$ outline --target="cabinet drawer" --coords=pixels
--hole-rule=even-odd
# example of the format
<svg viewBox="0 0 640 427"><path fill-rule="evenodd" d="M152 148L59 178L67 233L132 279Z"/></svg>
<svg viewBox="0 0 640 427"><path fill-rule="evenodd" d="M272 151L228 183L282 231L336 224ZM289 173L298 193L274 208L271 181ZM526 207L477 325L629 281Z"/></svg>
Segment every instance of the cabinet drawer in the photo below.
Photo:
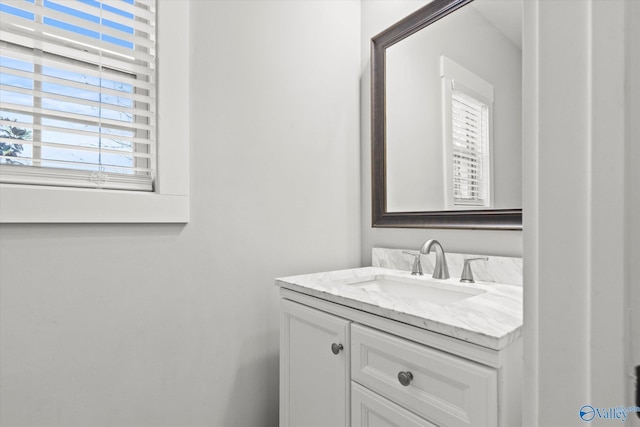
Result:
<svg viewBox="0 0 640 427"><path fill-rule="evenodd" d="M352 381L352 409L351 413L352 419L351 427L438 427L433 424L423 419L377 394Z"/></svg>
<svg viewBox="0 0 640 427"><path fill-rule="evenodd" d="M398 337L356 324L351 324L351 372L353 380L386 397L411 411L442 427L497 427L497 374L496 370ZM405 381L411 375L409 384L405 386L400 383L398 376L400 372L405 373Z"/></svg>

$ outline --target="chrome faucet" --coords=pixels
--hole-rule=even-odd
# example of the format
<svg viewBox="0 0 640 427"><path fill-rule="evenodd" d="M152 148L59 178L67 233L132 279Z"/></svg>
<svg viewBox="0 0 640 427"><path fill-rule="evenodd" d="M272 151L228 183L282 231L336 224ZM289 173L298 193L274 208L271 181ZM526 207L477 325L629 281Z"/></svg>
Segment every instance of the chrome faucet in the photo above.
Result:
<svg viewBox="0 0 640 427"><path fill-rule="evenodd" d="M430 254L432 247L435 247L436 257L436 261L432 277L435 279L449 279L450 277L447 264L444 250L441 245L438 241L434 239L430 239L424 243L421 249L420 248L420 253L425 254Z"/></svg>

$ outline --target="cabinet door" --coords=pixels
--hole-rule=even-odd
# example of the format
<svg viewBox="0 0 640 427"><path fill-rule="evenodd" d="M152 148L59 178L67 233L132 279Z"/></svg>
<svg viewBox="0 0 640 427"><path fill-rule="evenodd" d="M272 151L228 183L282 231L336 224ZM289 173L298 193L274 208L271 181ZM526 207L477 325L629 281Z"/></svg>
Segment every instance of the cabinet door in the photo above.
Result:
<svg viewBox="0 0 640 427"><path fill-rule="evenodd" d="M349 427L350 411L350 362L349 321L303 305L282 299L280 355L280 427Z"/></svg>
<svg viewBox="0 0 640 427"><path fill-rule="evenodd" d="M352 427L438 427L421 418L414 414L352 381Z"/></svg>

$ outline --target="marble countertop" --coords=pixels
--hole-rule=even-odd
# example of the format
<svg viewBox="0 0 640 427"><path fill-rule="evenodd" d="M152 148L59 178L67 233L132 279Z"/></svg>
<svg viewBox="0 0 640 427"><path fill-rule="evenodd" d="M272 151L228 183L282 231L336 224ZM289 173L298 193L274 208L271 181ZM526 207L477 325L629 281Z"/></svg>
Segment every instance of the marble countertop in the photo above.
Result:
<svg viewBox="0 0 640 427"><path fill-rule="evenodd" d="M461 284L458 277L445 280L433 280L430 275L420 276L412 276L409 272L377 267L364 267L359 268L286 277L276 279L276 285L285 288L405 323L421 328L499 351L521 335L523 319L523 294L520 286L483 282L478 282L471 284ZM442 284L446 286L462 286L462 290L471 288L485 292L463 300L444 305L437 304L414 298L405 298L352 285L354 279L371 277L383 275Z"/></svg>

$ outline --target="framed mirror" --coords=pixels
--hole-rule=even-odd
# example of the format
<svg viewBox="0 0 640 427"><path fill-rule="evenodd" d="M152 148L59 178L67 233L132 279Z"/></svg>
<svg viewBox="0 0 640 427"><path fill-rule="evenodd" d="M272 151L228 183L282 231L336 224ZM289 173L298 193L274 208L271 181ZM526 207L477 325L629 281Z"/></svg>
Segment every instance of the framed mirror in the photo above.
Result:
<svg viewBox="0 0 640 427"><path fill-rule="evenodd" d="M372 227L487 229L522 230L522 49L521 34L522 0L435 0L372 38Z"/></svg>

